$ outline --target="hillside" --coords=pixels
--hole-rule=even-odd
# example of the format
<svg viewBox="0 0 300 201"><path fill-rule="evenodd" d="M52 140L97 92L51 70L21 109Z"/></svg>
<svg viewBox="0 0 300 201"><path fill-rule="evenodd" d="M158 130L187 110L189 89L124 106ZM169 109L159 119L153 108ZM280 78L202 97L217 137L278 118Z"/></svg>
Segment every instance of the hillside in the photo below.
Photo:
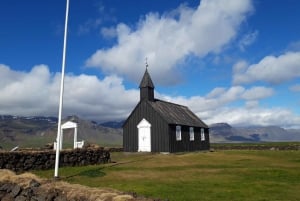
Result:
<svg viewBox="0 0 300 201"><path fill-rule="evenodd" d="M35 148L44 146L55 141L57 133L57 118L53 117L25 117L6 115L0 115L0 148L9 150L17 146L23 148L27 148L31 147ZM209 126L210 128L210 138L212 143L253 142L266 142L289 141L300 141L300 129L286 129L276 126L260 126L238 127L234 127L226 123L217 123ZM113 121L101 123L101 124L94 121L86 120L74 116L70 116L63 120L63 122L70 120L74 121L78 123L78 141L83 140L89 143L104 146L122 146L122 129L121 127L124 121ZM72 147L73 141L73 130L64 130L63 145L65 147Z"/></svg>
<svg viewBox="0 0 300 201"><path fill-rule="evenodd" d="M0 148L9 150L17 146L21 148L32 148L43 147L47 144L52 143L55 141L57 134L57 118L51 117L25 117L6 115L2 115L0 118ZM77 117L69 117L63 120L64 123L65 121L72 120L78 123L78 140L83 140L89 143L96 144L104 146L120 146L122 142L122 130L113 128L105 127L93 121L84 120ZM64 131L63 144L64 147L72 147L73 141L73 129L69 129Z"/></svg>
<svg viewBox="0 0 300 201"><path fill-rule="evenodd" d="M219 123L210 125L210 129L211 139L212 142L268 142L291 141L300 141L300 129L286 129L276 126L260 126L238 127L233 127L226 123Z"/></svg>

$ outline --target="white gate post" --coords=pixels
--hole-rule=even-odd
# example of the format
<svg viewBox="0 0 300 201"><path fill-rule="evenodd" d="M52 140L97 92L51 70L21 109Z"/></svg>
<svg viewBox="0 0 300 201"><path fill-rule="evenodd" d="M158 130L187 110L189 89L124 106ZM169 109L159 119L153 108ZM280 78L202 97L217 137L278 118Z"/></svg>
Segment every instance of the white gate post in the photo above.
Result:
<svg viewBox="0 0 300 201"><path fill-rule="evenodd" d="M77 141L77 125L74 129L74 149L77 148L78 148Z"/></svg>

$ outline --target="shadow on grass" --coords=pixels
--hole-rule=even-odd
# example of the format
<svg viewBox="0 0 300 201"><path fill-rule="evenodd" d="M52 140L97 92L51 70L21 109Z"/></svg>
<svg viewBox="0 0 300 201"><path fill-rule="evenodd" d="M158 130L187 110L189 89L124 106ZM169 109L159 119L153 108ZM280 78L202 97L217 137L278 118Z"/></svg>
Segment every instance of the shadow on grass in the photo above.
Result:
<svg viewBox="0 0 300 201"><path fill-rule="evenodd" d="M98 168L94 168L82 171L76 174L75 174L65 177L65 179L67 179L78 176L92 177L102 177L106 175L106 173L101 170L104 168L100 167L96 167Z"/></svg>
<svg viewBox="0 0 300 201"><path fill-rule="evenodd" d="M153 155L152 157L153 153L150 157L145 157L145 155L138 158L134 160L127 161L121 162L111 161L111 164L105 167L102 168L108 168L112 167L126 164L130 164L134 163L147 161L153 159L154 157Z"/></svg>
<svg viewBox="0 0 300 201"><path fill-rule="evenodd" d="M106 173L101 171L103 169L101 168L94 168L96 169L92 169L80 172L78 175L79 176L94 177L102 177L106 175Z"/></svg>
<svg viewBox="0 0 300 201"><path fill-rule="evenodd" d="M151 157L144 158L146 157L141 157L135 160L126 161L122 162L116 162L112 161L110 165L99 167L97 167L81 171L79 173L64 177L66 178L64 179L69 179L78 176L83 176L92 178L93 177L103 177L107 174L104 172L103 173L103 169L111 168L112 167L121 165L134 163L144 161L150 160L151 159L155 157L151 156Z"/></svg>

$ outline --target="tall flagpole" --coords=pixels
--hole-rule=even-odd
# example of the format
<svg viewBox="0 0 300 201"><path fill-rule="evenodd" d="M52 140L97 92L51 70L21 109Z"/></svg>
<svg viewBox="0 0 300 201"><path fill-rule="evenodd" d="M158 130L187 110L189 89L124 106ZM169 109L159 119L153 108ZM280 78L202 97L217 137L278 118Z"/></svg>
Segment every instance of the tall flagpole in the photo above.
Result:
<svg viewBox="0 0 300 201"><path fill-rule="evenodd" d="M63 100L64 84L64 80L65 62L66 52L67 34L68 15L69 9L69 0L66 0L66 13L65 20L64 39L63 49L62 66L61 78L60 89L59 110L58 121L57 137L56 144L56 153L55 166L55 170L54 177L58 178L59 159L60 150L61 138L61 120L62 112Z"/></svg>

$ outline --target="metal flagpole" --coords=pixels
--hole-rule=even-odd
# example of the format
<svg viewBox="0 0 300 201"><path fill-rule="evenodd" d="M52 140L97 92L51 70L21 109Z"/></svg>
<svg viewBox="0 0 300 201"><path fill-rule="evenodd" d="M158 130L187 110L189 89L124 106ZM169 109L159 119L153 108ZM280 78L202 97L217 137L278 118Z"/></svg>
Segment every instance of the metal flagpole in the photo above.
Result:
<svg viewBox="0 0 300 201"><path fill-rule="evenodd" d="M64 80L65 62L66 52L67 34L68 15L69 9L69 0L66 0L66 13L65 20L64 39L63 49L62 68L61 76L60 91L59 107L58 124L57 135L56 150L55 169L54 177L58 178L59 159L60 148L61 138L61 120L62 112L63 100L64 84Z"/></svg>

